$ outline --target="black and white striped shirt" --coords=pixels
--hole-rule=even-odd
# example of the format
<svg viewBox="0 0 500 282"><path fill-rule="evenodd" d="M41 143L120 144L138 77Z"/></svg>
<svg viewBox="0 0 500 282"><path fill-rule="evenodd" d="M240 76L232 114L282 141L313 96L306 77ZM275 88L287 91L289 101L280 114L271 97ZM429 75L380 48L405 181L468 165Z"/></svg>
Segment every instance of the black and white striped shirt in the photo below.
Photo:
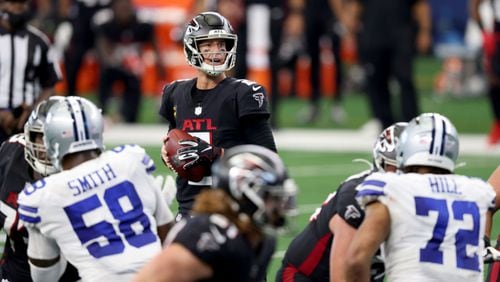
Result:
<svg viewBox="0 0 500 282"><path fill-rule="evenodd" d="M53 87L61 78L61 72L48 38L39 30L29 25L27 27L11 33L0 26L0 109L13 109L24 103L31 106L36 100L43 89Z"/></svg>

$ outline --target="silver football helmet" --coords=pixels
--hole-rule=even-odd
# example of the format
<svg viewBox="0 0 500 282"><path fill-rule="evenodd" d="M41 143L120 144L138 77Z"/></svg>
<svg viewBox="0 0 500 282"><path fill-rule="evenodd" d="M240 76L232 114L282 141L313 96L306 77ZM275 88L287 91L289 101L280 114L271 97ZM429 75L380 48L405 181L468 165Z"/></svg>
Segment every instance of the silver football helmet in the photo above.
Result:
<svg viewBox="0 0 500 282"><path fill-rule="evenodd" d="M406 128L401 135L398 147L398 165L400 169L410 166L426 166L440 168L452 172L454 171L459 151L459 140L457 132L453 124L445 117L436 113L424 113L411 120Z"/></svg>
<svg viewBox="0 0 500 282"><path fill-rule="evenodd" d="M238 205L239 212L249 215L257 225L277 227L283 226L285 222L285 216L289 207L290 199L296 195L297 189L294 181L288 177L287 171L283 162L276 153L264 147L253 145L242 145L231 148L225 151L223 157L214 163L212 167L213 187L225 190L235 201Z"/></svg>
<svg viewBox="0 0 500 282"><path fill-rule="evenodd" d="M56 170L50 161L47 155L46 149L43 143L43 128L48 111L54 105L63 101L66 98L59 96L52 96L45 100L40 102L31 113L27 121L24 126L25 146L25 159L34 170L42 175L46 176L56 172Z"/></svg>
<svg viewBox="0 0 500 282"><path fill-rule="evenodd" d="M211 76L217 76L222 73L229 70L234 67L236 60L237 36L234 32L228 20L217 12L205 12L199 14L191 20L186 29L184 36L184 54L189 64L194 67L201 70ZM221 51L225 58L223 63L219 65L206 63L203 57L211 54L207 53L202 53L199 48L199 43L210 39L224 39L226 46L226 50Z"/></svg>
<svg viewBox="0 0 500 282"><path fill-rule="evenodd" d="M408 123L404 122L399 122L394 124L383 130L377 139L373 148L373 160L375 168L384 172L386 164L391 165L397 167L397 157L396 146L399 141L400 136L404 129L407 127Z"/></svg>
<svg viewBox="0 0 500 282"><path fill-rule="evenodd" d="M96 149L100 151L104 150L103 139L103 118L100 110L91 102L85 98L71 96L73 97L66 97L64 101L53 105L49 110L43 130L44 134L44 143L47 149L47 153L51 162L58 171L62 170L62 162L63 157L69 154Z"/></svg>

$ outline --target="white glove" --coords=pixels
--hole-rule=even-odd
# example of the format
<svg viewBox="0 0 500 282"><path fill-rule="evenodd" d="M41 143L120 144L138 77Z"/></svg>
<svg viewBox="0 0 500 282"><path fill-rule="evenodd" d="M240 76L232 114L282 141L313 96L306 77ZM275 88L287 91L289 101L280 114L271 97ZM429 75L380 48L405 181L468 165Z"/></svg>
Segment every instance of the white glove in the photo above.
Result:
<svg viewBox="0 0 500 282"><path fill-rule="evenodd" d="M155 182L161 189L164 199L168 206L170 206L175 198L177 190L175 180L171 175L167 175L163 176L159 175L155 177Z"/></svg>
<svg viewBox="0 0 500 282"><path fill-rule="evenodd" d="M483 257L484 263L491 263L495 262L500 261L500 251L499 251L493 247L489 246L490 247L486 247L483 251Z"/></svg>

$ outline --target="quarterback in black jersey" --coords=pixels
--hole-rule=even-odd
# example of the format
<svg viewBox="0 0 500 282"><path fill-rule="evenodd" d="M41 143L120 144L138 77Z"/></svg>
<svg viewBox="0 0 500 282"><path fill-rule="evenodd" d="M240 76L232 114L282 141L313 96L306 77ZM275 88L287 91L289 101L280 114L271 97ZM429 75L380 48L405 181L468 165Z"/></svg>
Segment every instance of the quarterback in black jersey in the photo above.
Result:
<svg viewBox="0 0 500 282"><path fill-rule="evenodd" d="M406 123L396 123L383 131L375 143L373 150L373 160L374 168L357 174L350 177L340 185L336 192L330 194L324 203L311 217L309 223L301 233L295 237L289 246L282 261L282 265L277 274L276 281L288 281L345 281L343 274L345 256L349 243L357 229L361 224L364 218L364 212L357 203L355 196L357 192L356 188L369 175L375 171L383 171L392 172L396 170L396 150L395 143L400 134L406 126ZM374 258L372 266L372 281L384 281L384 266L381 260Z"/></svg>
<svg viewBox="0 0 500 282"><path fill-rule="evenodd" d="M284 164L277 154L264 147L255 145L242 145L228 149L222 157L212 165L213 189L207 189L197 195L193 208L194 218L186 217L173 227L166 240L168 245L162 252L140 271L135 281L242 281L265 281L266 270L275 248L275 239L272 230L284 224L286 202L297 192L292 180L288 178Z"/></svg>
<svg viewBox="0 0 500 282"><path fill-rule="evenodd" d="M197 162L203 162L209 167L222 150L215 150L213 146L225 149L244 144L253 144L263 146L275 152L276 148L269 121L270 114L265 89L260 85L249 80L226 77L225 71L230 70L235 64L237 38L227 20L219 14L214 12L204 12L193 18L188 25L184 37L184 50L188 63L198 71L197 77L189 80L178 80L164 87L159 114L169 122L169 130L176 128L187 132L199 138L197 144L193 145L188 155L183 156ZM211 178L207 176L199 182L191 182L184 178L177 177L177 200L179 204L179 219L190 212L195 197L202 189L210 186ZM162 146L162 160L167 161L165 146ZM207 146L207 142L212 145Z"/></svg>
<svg viewBox="0 0 500 282"><path fill-rule="evenodd" d="M49 100L43 101L37 105L36 109L32 112L25 126L25 133L14 135L4 142L0 149L0 223L7 236L1 263L1 272L0 276L3 281L32 281L28 262L27 251L27 240L28 234L26 229L18 222L17 209L18 206L17 201L18 194L22 191L26 183L31 183L41 178L42 176L55 172L52 166L41 158L43 154L43 146L37 144L35 139L41 140L42 135L41 130L46 113L52 102L57 100L59 97L51 97ZM66 271L59 281L79 281L78 271L69 264Z"/></svg>

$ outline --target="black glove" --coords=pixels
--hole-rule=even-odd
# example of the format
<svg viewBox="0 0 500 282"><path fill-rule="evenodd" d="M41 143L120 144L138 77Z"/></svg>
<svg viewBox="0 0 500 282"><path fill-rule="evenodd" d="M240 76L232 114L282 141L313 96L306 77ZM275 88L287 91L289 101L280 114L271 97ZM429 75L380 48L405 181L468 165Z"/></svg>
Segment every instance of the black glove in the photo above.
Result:
<svg viewBox="0 0 500 282"><path fill-rule="evenodd" d="M197 136L195 140L182 140L178 143L184 147L177 150L177 157L179 161L190 161L182 167L186 170L196 165L201 164L210 166L222 153L222 149L214 146L199 138Z"/></svg>
<svg viewBox="0 0 500 282"><path fill-rule="evenodd" d="M499 251L490 245L490 241L489 237L485 236L484 237L484 244L485 244L483 252L483 259L484 263L491 263L495 262L500 261L500 251Z"/></svg>

